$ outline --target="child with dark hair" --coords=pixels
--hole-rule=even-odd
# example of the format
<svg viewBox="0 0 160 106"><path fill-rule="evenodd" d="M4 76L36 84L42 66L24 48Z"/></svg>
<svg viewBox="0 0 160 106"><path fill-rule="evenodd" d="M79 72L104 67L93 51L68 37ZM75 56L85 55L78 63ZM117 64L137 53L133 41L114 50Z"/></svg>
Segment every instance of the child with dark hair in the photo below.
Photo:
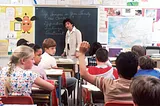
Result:
<svg viewBox="0 0 160 106"><path fill-rule="evenodd" d="M88 66L96 66L97 65L96 58L96 51L100 48L102 48L102 45L98 42L94 42L91 46L89 50L89 56L90 56L92 57L88 57ZM112 66L112 65L108 59L108 50L106 55L107 55L106 65L107 64L108 66Z"/></svg>
<svg viewBox="0 0 160 106"><path fill-rule="evenodd" d="M87 70L86 72L85 58L85 54L89 48L90 46L88 42L84 41L83 41L80 46L79 53L79 59L80 73L81 77L92 84L97 86L103 92L104 96L104 98L105 102L112 101L132 101L132 97L129 89L130 83L132 78L135 74L137 72L138 60L137 56L134 53L130 52L122 53L117 57L116 62L116 67L118 71L119 77L119 78L115 80L113 79L107 78L100 76L91 75Z"/></svg>
<svg viewBox="0 0 160 106"><path fill-rule="evenodd" d="M88 66L96 66L97 65L96 60L96 55L95 55L97 50L100 48L102 48L102 45L98 42L94 42L91 46L89 50L89 56L90 56L92 57L88 57Z"/></svg>
<svg viewBox="0 0 160 106"><path fill-rule="evenodd" d="M97 65L95 66L88 66L88 70L89 74L99 76L101 76L105 78L112 79L116 79L118 78L118 74L116 69L115 71L112 66L108 66L106 63L106 62L108 59L108 51L106 49L100 48L96 51L96 57L95 57ZM81 90L83 91L83 96L85 104L86 103L90 103L90 97L89 99L90 92L86 89ZM103 93L102 92L94 91L96 92L92 91L92 95L94 95L93 99L98 99L97 96L97 95L101 95L101 97L99 97L99 100L103 101L104 99ZM86 95L88 96L86 99Z"/></svg>
<svg viewBox="0 0 160 106"><path fill-rule="evenodd" d="M26 40L22 38L17 41L17 46L24 45L28 46L29 42L29 41Z"/></svg>
<svg viewBox="0 0 160 106"><path fill-rule="evenodd" d="M45 80L47 80L47 77L45 72L43 68L37 65L40 63L41 59L42 52L42 48L38 45L32 43L28 45L30 46L28 47L31 47L34 51L34 65L33 65L31 70L35 72L40 75L41 78Z"/></svg>
<svg viewBox="0 0 160 106"><path fill-rule="evenodd" d="M143 56L141 57L140 57L138 61L139 63L140 68L136 74L135 73L135 77L138 76L147 75L154 76L158 78L160 78L160 72L158 70L154 69L156 63L154 63L156 62L149 57L147 56Z"/></svg>
<svg viewBox="0 0 160 106"><path fill-rule="evenodd" d="M130 86L130 90L133 98L133 102L135 103L135 106L160 106L160 80L158 78L151 76L141 76L134 78Z"/></svg>
<svg viewBox="0 0 160 106"><path fill-rule="evenodd" d="M79 46L82 41L82 35L80 31L80 30L77 29L74 25L74 24L71 19L68 18L64 20L63 23L64 26L67 30L65 38L65 44L64 53L63 51L62 56L70 56L68 57L72 59L75 60L76 60L78 54L79 48Z"/></svg>
<svg viewBox="0 0 160 106"><path fill-rule="evenodd" d="M138 45L134 45L131 49L132 52L136 53L137 56L140 57L145 55L145 50L142 46Z"/></svg>

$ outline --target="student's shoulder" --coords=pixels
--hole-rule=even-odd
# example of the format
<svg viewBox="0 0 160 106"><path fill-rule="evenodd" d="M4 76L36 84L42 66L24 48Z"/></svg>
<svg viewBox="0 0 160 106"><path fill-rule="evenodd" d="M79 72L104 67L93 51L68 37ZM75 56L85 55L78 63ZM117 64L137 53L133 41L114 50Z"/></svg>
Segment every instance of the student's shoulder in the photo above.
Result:
<svg viewBox="0 0 160 106"><path fill-rule="evenodd" d="M103 86L103 84L109 86L107 85L112 85L117 82L116 81L116 80L109 78L105 78L101 76L97 76L96 78L96 82L100 82Z"/></svg>

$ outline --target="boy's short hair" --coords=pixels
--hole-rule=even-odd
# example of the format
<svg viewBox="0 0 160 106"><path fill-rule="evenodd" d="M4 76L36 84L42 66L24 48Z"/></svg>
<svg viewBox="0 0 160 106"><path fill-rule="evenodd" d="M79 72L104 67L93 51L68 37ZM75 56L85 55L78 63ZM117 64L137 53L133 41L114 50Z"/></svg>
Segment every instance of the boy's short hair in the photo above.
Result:
<svg viewBox="0 0 160 106"><path fill-rule="evenodd" d="M108 51L107 50L103 48L99 48L96 52L96 59L100 62L106 62L108 59Z"/></svg>
<svg viewBox="0 0 160 106"><path fill-rule="evenodd" d="M94 55L99 48L102 48L102 45L98 42L94 42L91 46L89 50L89 55L92 56Z"/></svg>
<svg viewBox="0 0 160 106"><path fill-rule="evenodd" d="M130 86L130 90L132 94L133 100L134 103L139 106L160 106L160 80L158 78L151 76L137 76L139 77L135 77L132 82Z"/></svg>
<svg viewBox="0 0 160 106"><path fill-rule="evenodd" d="M137 53L135 54L139 57L138 58L145 55L145 53L146 55L145 50L142 46L138 45L134 45L131 49L132 52Z"/></svg>
<svg viewBox="0 0 160 106"><path fill-rule="evenodd" d="M123 52L121 53L120 54L117 58L116 61L116 67L118 71L118 74L122 76L124 78L129 80L136 74L138 65L138 58L136 54L132 52L124 52L126 53Z"/></svg>
<svg viewBox="0 0 160 106"><path fill-rule="evenodd" d="M155 65L156 67L156 62L149 57L147 56L141 56L138 60L139 65L141 69L154 69Z"/></svg>
<svg viewBox="0 0 160 106"><path fill-rule="evenodd" d="M46 38L46 40L45 38L42 44L43 49L47 48L47 49L51 47L56 47L56 43L54 39L50 38Z"/></svg>
<svg viewBox="0 0 160 106"><path fill-rule="evenodd" d="M66 20L63 20L63 26L65 27L66 22L68 22L72 24L74 27L74 24L72 20L68 18L64 19Z"/></svg>

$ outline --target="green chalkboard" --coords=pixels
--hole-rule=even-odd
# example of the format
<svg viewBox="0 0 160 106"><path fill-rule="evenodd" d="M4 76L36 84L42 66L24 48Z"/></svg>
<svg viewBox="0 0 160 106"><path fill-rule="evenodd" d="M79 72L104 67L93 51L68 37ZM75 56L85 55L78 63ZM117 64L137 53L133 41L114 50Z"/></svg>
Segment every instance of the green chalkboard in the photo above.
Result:
<svg viewBox="0 0 160 106"><path fill-rule="evenodd" d="M97 8L79 8L55 7L36 7L35 10L35 15L37 18L37 20L35 22L35 43L41 46L44 39L47 38L53 38L57 43L57 50L56 55L61 55L61 54L63 51L65 43L65 34L67 30L64 28L63 24L63 20L67 18L69 18L73 21L75 26L81 31L82 35L82 39L87 41L92 44L93 42L97 41L97 12L98 12Z"/></svg>

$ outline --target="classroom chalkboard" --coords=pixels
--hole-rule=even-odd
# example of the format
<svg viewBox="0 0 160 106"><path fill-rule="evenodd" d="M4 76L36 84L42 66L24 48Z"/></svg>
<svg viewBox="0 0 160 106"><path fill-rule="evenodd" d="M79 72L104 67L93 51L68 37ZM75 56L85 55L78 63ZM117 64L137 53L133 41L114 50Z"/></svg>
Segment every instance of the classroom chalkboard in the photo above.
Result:
<svg viewBox="0 0 160 106"><path fill-rule="evenodd" d="M97 8L79 8L55 7L36 7L35 10L35 15L37 18L37 20L35 22L35 43L41 46L42 46L42 43L45 38L52 38L56 41L57 45L57 48L56 55L61 55L63 52L65 44L65 34L67 30L64 28L63 24L63 20L67 18L69 18L73 21L76 28L80 30L82 34L82 39L87 41L91 44L96 41L97 41Z"/></svg>

